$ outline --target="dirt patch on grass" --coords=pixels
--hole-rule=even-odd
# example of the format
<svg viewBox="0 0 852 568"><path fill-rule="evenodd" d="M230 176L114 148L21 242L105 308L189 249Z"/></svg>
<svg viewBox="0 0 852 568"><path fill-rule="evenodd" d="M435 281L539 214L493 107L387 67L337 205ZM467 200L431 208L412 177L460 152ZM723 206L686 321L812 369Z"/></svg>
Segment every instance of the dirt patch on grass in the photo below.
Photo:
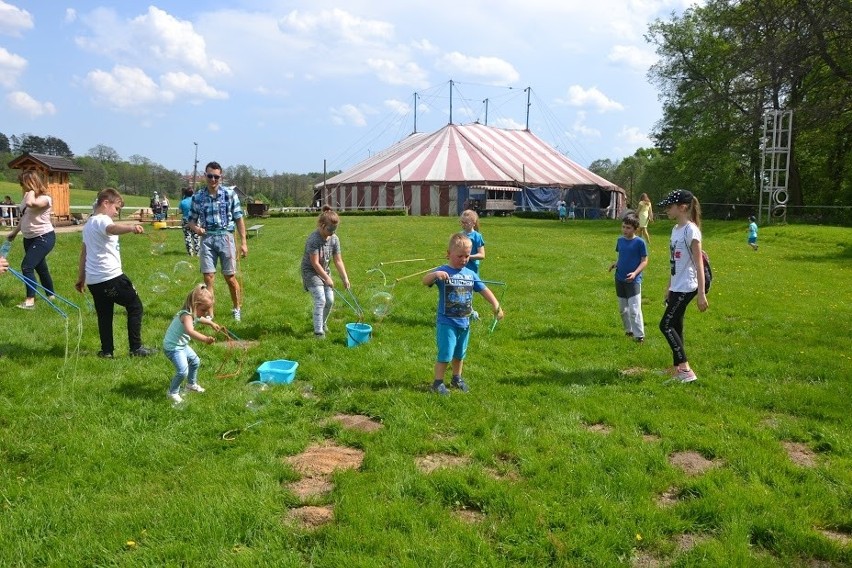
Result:
<svg viewBox="0 0 852 568"><path fill-rule="evenodd" d="M630 377L642 375L643 373L647 372L647 369L640 367L628 367L620 371L621 376Z"/></svg>
<svg viewBox="0 0 852 568"><path fill-rule="evenodd" d="M285 523L309 530L314 530L332 521L333 519L333 506L327 506L319 507L317 506L305 506L289 510L285 517Z"/></svg>
<svg viewBox="0 0 852 568"><path fill-rule="evenodd" d="M674 506L679 500L679 490L675 487L670 487L660 495L657 499L657 505L662 508L666 508Z"/></svg>
<svg viewBox="0 0 852 568"><path fill-rule="evenodd" d="M831 540L843 546L849 546L852 542L852 537L848 534L843 533L827 529L818 529L820 533L830 540Z"/></svg>
<svg viewBox="0 0 852 568"><path fill-rule="evenodd" d="M330 419L341 424L344 428L367 433L372 433L382 429L384 425L368 416L362 415L336 414Z"/></svg>
<svg viewBox="0 0 852 568"><path fill-rule="evenodd" d="M286 485L287 489L303 501L309 498L323 495L330 492L333 488L333 484L325 477L306 477Z"/></svg>
<svg viewBox="0 0 852 568"><path fill-rule="evenodd" d="M642 435L642 440L645 442L650 443L657 442L661 440L661 437L655 434L652 434L646 433Z"/></svg>
<svg viewBox="0 0 852 568"><path fill-rule="evenodd" d="M816 454L805 444L797 442L784 441L782 444L790 460L796 465L804 467L816 467Z"/></svg>
<svg viewBox="0 0 852 568"><path fill-rule="evenodd" d="M427 474L431 473L436 470L442 468L446 468L463 467L471 464L471 460L467 457L440 453L438 454L431 454L419 457L415 459L415 463L420 471Z"/></svg>
<svg viewBox="0 0 852 568"><path fill-rule="evenodd" d="M664 562L647 552L641 552L634 555L631 560L631 567L636 568L659 568L666 565Z"/></svg>
<svg viewBox="0 0 852 568"><path fill-rule="evenodd" d="M456 518L467 524L480 524L485 518L485 514L478 510L466 508L468 509L459 509L453 510L451 514Z"/></svg>
<svg viewBox="0 0 852 568"><path fill-rule="evenodd" d="M359 469L363 462L364 452L360 450L339 445L329 442L325 442L308 447L302 454L286 457L285 461L304 477L328 477L335 471L349 469Z"/></svg>
<svg viewBox="0 0 852 568"><path fill-rule="evenodd" d="M698 545L710 539L707 536L684 533L685 534L676 535L673 540L679 552L686 552Z"/></svg>
<svg viewBox="0 0 852 568"><path fill-rule="evenodd" d="M606 424L600 423L590 424L584 425L587 431L604 435L608 435L613 431L612 427Z"/></svg>
<svg viewBox="0 0 852 568"><path fill-rule="evenodd" d="M674 453L669 456L669 461L671 465L679 468L688 475L693 476L699 475L721 464L716 460L709 460L705 458L700 453L693 451L686 451L684 452L678 452Z"/></svg>

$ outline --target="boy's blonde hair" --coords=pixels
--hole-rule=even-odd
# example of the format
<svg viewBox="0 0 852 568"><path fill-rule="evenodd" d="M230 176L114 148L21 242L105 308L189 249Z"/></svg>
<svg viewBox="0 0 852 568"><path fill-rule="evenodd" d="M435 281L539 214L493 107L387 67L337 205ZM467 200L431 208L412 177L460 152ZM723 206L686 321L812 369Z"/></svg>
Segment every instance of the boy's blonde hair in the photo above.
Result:
<svg viewBox="0 0 852 568"><path fill-rule="evenodd" d="M472 221L474 230L479 230L479 217L475 210L467 209L461 214L460 219L463 221L467 220L468 221Z"/></svg>
<svg viewBox="0 0 852 568"><path fill-rule="evenodd" d="M457 248L472 248L472 242L470 238L463 232L459 232L452 235L449 241L448 246L448 250L452 251Z"/></svg>
<svg viewBox="0 0 852 568"><path fill-rule="evenodd" d="M97 207L101 206L104 202L121 203L123 206L123 199L121 195L118 190L114 188L109 187L100 191L97 196L96 205Z"/></svg>
<svg viewBox="0 0 852 568"><path fill-rule="evenodd" d="M208 308L212 308L214 304L214 297L212 293L206 285L207 284L200 283L194 287L192 291L188 295L182 309L188 312L196 318L198 315L197 306L207 306Z"/></svg>

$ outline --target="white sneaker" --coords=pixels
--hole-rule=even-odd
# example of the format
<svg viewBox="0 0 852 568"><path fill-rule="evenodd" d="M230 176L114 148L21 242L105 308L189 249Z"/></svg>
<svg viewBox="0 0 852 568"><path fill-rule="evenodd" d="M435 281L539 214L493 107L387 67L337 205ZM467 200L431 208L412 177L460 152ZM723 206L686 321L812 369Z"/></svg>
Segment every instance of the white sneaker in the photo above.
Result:
<svg viewBox="0 0 852 568"><path fill-rule="evenodd" d="M169 392L168 397L171 401L175 403L179 403L183 402L183 398L181 397L179 393L170 393Z"/></svg>
<svg viewBox="0 0 852 568"><path fill-rule="evenodd" d="M691 370L681 370L677 372L676 378L682 383L687 383L692 382L697 380L696 374Z"/></svg>
<svg viewBox="0 0 852 568"><path fill-rule="evenodd" d="M234 308L232 312L234 320L237 322L241 322L241 309L239 308Z"/></svg>
<svg viewBox="0 0 852 568"><path fill-rule="evenodd" d="M203 393L206 389L203 388L203 387L196 383L192 384L187 384L186 389L187 391L191 391L199 393Z"/></svg>

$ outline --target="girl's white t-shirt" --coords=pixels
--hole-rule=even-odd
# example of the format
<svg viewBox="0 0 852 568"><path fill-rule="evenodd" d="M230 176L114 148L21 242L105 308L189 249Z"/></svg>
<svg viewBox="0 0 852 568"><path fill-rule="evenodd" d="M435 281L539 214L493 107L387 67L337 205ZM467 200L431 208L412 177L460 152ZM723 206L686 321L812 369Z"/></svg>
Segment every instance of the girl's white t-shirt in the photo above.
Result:
<svg viewBox="0 0 852 568"><path fill-rule="evenodd" d="M83 231L83 240L86 250L85 272L86 276L85 281L87 285L96 284L110 280L121 275L122 271L121 259L119 249L119 235L111 235L106 232L106 228L114 222L107 214L98 214L88 218Z"/></svg>
<svg viewBox="0 0 852 568"><path fill-rule="evenodd" d="M670 282L669 290L676 292L692 292L698 289L698 280L696 266L692 259L690 247L693 240L702 241L701 230L693 222L687 222L684 226L673 226L670 243L670 263L674 270Z"/></svg>

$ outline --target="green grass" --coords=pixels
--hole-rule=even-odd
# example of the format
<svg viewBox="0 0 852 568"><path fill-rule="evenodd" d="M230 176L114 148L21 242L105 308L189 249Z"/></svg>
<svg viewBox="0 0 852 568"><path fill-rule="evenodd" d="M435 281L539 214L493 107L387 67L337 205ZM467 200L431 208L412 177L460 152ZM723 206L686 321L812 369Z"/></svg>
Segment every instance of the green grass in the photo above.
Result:
<svg viewBox="0 0 852 568"><path fill-rule="evenodd" d="M82 337L74 311L67 323L40 301L34 313L14 309L24 290L10 274L0 278L2 377L0 381L0 566L629 566L636 558L649 557L680 566L846 566L852 564L852 545L830 540L820 530L852 534L852 436L850 338L852 334L852 230L832 227L790 226L762 228L758 254L747 247L745 224L706 223L704 233L716 276L707 313L690 306L685 322L687 352L700 381L689 385L667 384L654 371L671 364L670 352L657 328L667 267L669 222L654 223L644 290L647 343L633 344L623 337L609 268L620 226L611 221L564 223L511 218L483 221L487 250L482 277L509 283L502 298L507 317L489 334L490 320L475 324L465 369L471 393L441 399L427 392L433 365L435 292L411 277L395 284L393 312L383 320L367 316L375 335L362 347L346 348L344 326L356 317L342 301L334 308L329 341L312 339L309 296L301 287L298 261L314 219L269 219L240 266L245 289L244 322L230 327L242 338L259 340L259 346L233 356L221 346L194 345L203 359L200 381L209 391L191 397L184 411L170 408L165 395L172 368L163 355L143 360L127 358L123 311L116 318L116 360L98 360L97 324L84 299L73 291L80 234L60 234L50 261L59 293L81 305ZM366 307L382 282L370 269L384 261L442 256L455 218L344 218L339 233L355 294ZM324 439L366 451L361 470L336 473L332 492L309 503L334 505L335 521L312 533L282 522L299 500L283 486L300 476L283 460ZM191 285L171 283L165 293L152 292L152 273L169 273L184 256L181 233L167 230L167 253L152 256L149 236L121 236L124 267L145 301L144 343L156 347ZM253 371L263 360L294 359L300 364L294 384L274 387L260 410L246 408ZM695 450L719 465L699 476L689 476L668 463L670 453ZM353 432L324 421L336 413L367 414L385 424L376 434ZM467 457L469 465L422 474L414 460L435 452ZM782 442L802 442L816 453L816 467L797 466L786 456ZM417 262L385 266L390 281L430 266ZM480 523L461 522L452 512L463 508L482 512ZM702 539L692 550L679 551L674 540L685 533ZM220 275L218 319L231 326ZM673 507L661 507L656 500L667 490L679 496ZM259 422L230 441L221 434ZM607 425L609 434L588 431L593 424ZM16 243L10 261L20 264L20 244ZM477 297L475 307L487 313L487 304Z"/></svg>

